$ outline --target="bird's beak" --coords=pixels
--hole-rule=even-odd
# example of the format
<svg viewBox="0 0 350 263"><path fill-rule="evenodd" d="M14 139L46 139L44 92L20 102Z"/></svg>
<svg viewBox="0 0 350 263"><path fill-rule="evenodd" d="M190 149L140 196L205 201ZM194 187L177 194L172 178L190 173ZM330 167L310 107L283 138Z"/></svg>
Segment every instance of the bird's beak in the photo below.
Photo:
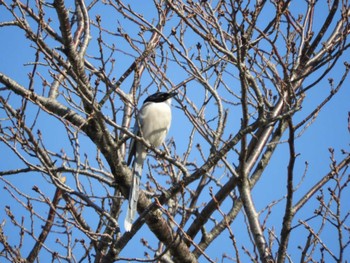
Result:
<svg viewBox="0 0 350 263"><path fill-rule="evenodd" d="M174 91L173 92L169 92L169 98L171 98L177 95L178 93Z"/></svg>

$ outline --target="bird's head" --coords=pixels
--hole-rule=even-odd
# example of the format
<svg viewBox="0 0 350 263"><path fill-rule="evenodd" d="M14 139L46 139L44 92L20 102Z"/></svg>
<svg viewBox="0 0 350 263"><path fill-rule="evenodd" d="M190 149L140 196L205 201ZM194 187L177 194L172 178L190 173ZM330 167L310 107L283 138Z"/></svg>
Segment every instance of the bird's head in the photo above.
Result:
<svg viewBox="0 0 350 263"><path fill-rule="evenodd" d="M150 102L159 103L164 102L170 99L176 95L177 95L177 92L157 92L149 96L145 99L144 104L148 102Z"/></svg>

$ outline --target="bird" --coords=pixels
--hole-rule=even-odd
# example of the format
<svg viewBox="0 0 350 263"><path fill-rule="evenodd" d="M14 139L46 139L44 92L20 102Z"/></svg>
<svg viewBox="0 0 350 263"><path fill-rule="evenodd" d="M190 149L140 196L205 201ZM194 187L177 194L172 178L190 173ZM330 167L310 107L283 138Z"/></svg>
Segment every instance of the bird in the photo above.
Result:
<svg viewBox="0 0 350 263"><path fill-rule="evenodd" d="M171 109L171 101L173 97L177 95L177 92L156 92L145 99L142 106L137 115L134 128L134 134L141 137L151 145L154 147L158 147L163 143L170 128L172 116ZM132 184L129 193L128 205L126 217L124 223L125 230L129 232L131 229L135 214L137 209L137 205L139 194L139 187L142 174L143 164L147 156L147 148L143 143L132 138L129 147L129 153L127 161L128 167L132 162Z"/></svg>

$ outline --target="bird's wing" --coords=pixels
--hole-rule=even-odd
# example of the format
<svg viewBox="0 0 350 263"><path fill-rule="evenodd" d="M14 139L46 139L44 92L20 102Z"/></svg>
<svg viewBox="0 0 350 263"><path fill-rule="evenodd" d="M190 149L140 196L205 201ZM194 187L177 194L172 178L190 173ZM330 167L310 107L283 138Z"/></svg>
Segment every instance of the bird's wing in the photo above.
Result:
<svg viewBox="0 0 350 263"><path fill-rule="evenodd" d="M127 161L127 164L129 167L133 158L136 154L136 143L134 139L132 137L130 142L129 149L129 153ZM138 136L140 136L140 133L139 128L137 123L136 122L133 129L133 133Z"/></svg>

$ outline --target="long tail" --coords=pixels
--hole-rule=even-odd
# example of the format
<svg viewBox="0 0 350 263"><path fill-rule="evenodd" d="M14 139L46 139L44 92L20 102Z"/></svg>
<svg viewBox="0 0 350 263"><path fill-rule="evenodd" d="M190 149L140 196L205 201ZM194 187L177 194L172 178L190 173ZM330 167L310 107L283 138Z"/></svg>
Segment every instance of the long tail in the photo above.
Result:
<svg viewBox="0 0 350 263"><path fill-rule="evenodd" d="M128 207L126 217L124 222L124 226L126 231L130 231L132 226L133 221L137 210L137 205L139 194L139 189L142 172L142 165L143 161L142 160L141 164L136 160L134 163L133 171L133 175L132 186L130 190Z"/></svg>

